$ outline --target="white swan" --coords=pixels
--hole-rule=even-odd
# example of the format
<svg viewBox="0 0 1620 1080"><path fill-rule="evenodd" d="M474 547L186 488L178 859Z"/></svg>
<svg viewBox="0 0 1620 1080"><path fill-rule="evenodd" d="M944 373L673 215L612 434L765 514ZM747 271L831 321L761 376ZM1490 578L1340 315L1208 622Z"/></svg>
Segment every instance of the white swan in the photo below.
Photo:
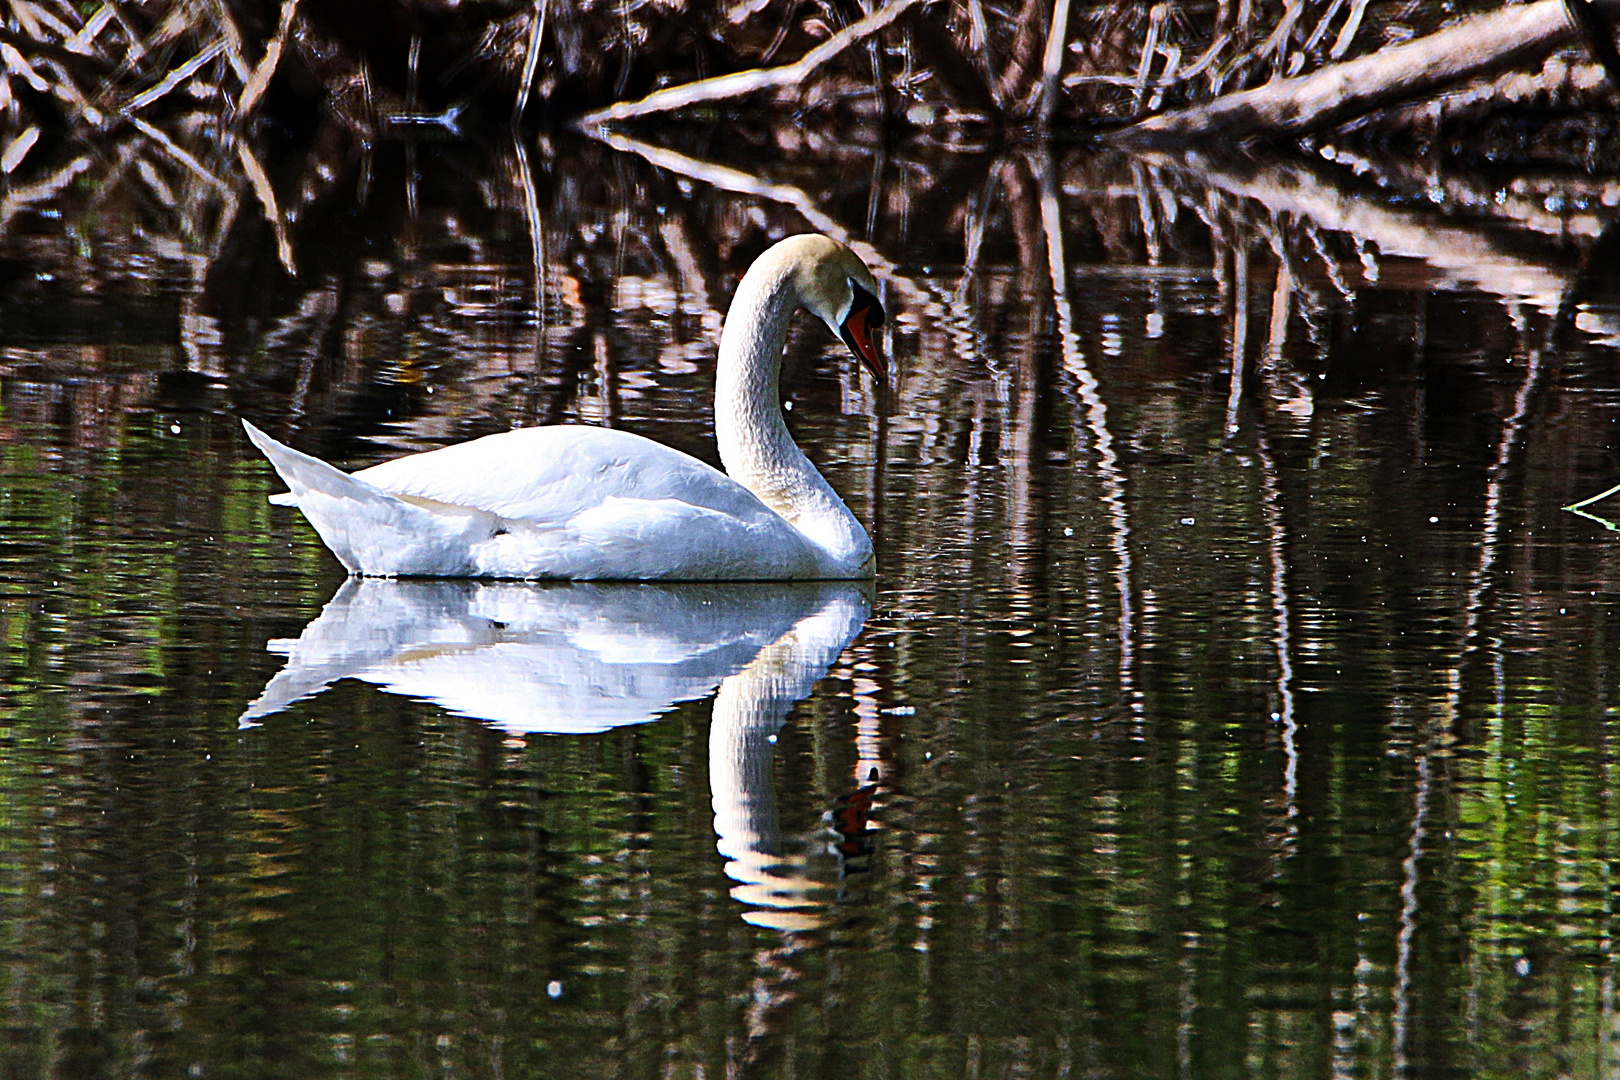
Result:
<svg viewBox="0 0 1620 1080"><path fill-rule="evenodd" d="M292 490L271 501L298 506L349 573L358 575L599 580L814 580L872 577L872 545L861 524L792 440L779 407L779 373L789 322L800 305L822 319L881 381L886 371L869 333L884 320L873 275L849 248L825 236L805 235L782 240L759 257L740 283L721 337L716 377L715 428L724 473L673 449L627 432L579 425L520 429L391 461L350 475L276 441L244 420L246 432Z"/></svg>

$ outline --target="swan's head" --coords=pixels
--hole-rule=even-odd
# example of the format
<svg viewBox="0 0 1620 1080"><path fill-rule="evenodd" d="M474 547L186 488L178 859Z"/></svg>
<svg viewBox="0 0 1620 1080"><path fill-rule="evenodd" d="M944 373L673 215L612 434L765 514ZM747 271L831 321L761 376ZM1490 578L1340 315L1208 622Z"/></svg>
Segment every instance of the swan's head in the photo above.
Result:
<svg viewBox="0 0 1620 1080"><path fill-rule="evenodd" d="M877 298L878 284L862 260L847 246L826 236L811 234L792 237L777 244L771 252L788 261L801 303L828 326L851 350L879 381L887 381L886 363L874 345L872 334L884 322L884 311Z"/></svg>

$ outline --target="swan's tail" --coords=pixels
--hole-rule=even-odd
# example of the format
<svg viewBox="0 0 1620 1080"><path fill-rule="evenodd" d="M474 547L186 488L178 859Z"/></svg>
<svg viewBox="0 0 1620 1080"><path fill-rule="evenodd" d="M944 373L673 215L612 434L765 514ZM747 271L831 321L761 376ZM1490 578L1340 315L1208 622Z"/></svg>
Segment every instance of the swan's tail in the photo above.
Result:
<svg viewBox="0 0 1620 1080"><path fill-rule="evenodd" d="M465 576L470 572L469 546L496 534L503 524L497 515L476 509L398 495L356 478L319 459L283 445L244 419L243 425L250 440L264 454L291 491L271 498L272 503L297 506L350 574L377 575Z"/></svg>

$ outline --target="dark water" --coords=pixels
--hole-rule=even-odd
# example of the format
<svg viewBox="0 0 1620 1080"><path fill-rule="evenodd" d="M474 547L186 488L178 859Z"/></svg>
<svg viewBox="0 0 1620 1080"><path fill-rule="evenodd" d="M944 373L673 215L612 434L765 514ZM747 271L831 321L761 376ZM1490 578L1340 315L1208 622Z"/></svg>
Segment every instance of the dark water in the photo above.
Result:
<svg viewBox="0 0 1620 1080"><path fill-rule="evenodd" d="M1232 164L921 147L621 150L563 140L530 148L386 144L373 155L317 141L275 169L284 245L246 190L222 190L152 147L8 198L0 311L0 1072L8 1076L928 1077L1616 1075L1615 993L1620 541L1599 522L1560 509L1620 481L1620 257L1603 237L1620 189L1580 178L1413 176L1354 161ZM521 423L609 422L713 459L709 406L715 331L740 272L775 237L813 227L855 239L884 284L894 385L885 396L819 327L798 326L784 383L795 433L878 539L876 588L349 585L301 518L264 502L280 485L243 438L236 416L350 467Z"/></svg>

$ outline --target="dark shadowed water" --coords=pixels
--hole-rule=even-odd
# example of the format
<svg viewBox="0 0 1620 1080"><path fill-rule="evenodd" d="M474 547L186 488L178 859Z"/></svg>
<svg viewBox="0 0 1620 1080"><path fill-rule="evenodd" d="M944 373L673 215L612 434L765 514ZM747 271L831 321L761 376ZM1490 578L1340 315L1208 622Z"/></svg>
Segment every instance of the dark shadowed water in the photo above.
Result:
<svg viewBox="0 0 1620 1080"><path fill-rule="evenodd" d="M1615 989L1620 808L1620 535L1561 507L1620 483L1620 262L1612 230L1620 185L1568 177L1415 175L1325 148L1320 161L1268 162L817 146L780 135L772 146L384 144L373 154L318 137L271 171L283 226L272 230L253 199L150 144L62 155L5 197L0 277L0 1075L75 1077L1611 1077L1620 1069ZM716 332L740 273L776 237L809 228L851 239L882 281L894 386L882 393L821 327L798 324L784 382L792 429L877 539L876 586L673 587L351 583L296 513L265 504L280 487L236 417L350 468L522 423L610 423L714 460L710 403Z"/></svg>

